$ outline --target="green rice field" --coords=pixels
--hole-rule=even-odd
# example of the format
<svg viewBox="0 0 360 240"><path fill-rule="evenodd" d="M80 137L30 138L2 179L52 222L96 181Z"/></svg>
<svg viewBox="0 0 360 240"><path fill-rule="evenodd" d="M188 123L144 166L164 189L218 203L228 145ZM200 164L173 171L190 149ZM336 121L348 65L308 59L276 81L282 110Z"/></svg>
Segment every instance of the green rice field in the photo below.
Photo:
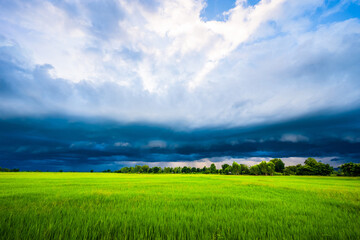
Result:
<svg viewBox="0 0 360 240"><path fill-rule="evenodd" d="M93 173L23 173L0 173L0 239L195 239L360 239L360 178L334 177L275 176L238 176L197 174L191 175Z"/></svg>

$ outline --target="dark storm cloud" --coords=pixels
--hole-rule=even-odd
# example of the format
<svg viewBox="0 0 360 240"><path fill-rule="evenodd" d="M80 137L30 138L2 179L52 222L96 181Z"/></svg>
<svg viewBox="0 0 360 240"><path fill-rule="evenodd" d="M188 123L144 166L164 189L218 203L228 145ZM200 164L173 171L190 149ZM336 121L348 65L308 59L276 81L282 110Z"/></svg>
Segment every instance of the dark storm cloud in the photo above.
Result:
<svg viewBox="0 0 360 240"><path fill-rule="evenodd" d="M226 156L235 158L244 157L301 157L318 156L325 157L338 156L333 162L352 161L358 161L360 154L360 110L356 110L343 113L315 115L282 123L242 128L207 128L191 130L182 130L172 126L166 126L146 124L120 124L109 121L99 121L87 122L79 119L51 118L40 119L32 118L3 119L0 123L0 165L7 167L22 167L26 169L39 168L43 169L72 168L87 170L88 166L97 166L125 162L162 162L191 161L200 159Z"/></svg>

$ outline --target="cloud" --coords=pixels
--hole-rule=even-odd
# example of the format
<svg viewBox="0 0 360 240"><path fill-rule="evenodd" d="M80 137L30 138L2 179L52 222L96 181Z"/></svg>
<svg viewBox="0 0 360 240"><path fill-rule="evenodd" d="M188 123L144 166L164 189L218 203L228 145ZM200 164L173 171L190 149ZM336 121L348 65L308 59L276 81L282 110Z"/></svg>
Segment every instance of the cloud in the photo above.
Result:
<svg viewBox="0 0 360 240"><path fill-rule="evenodd" d="M3 141L0 147L0 165L10 158L14 166L37 164L42 161L43 166L65 166L76 168L88 164L95 166L111 165L115 162L189 162L207 159L214 161L225 156L229 158L304 157L308 156L335 157L344 161L357 159L359 146L360 72L360 19L351 9L359 1L341 1L337 4L321 0L282 0L238 1L217 20L206 19L206 1L196 0L152 1L130 1L124 0L103 2L17 0L0 2L0 115Z"/></svg>
<svg viewBox="0 0 360 240"><path fill-rule="evenodd" d="M318 23L325 13L329 15L347 10L343 7L335 10L321 1L261 1L253 5L240 1L226 13L224 21L207 21L200 16L206 5L206 1L171 1L151 2L122 0L103 3L62 2L58 1L15 1L0 4L1 54L1 99L0 110L4 116L33 116L66 115L112 119L122 122L140 122L144 121L162 124L172 123L192 128L210 126L241 126L281 121L324 110L355 109L359 107L360 86L357 77L360 73L358 68L360 52L359 45L360 23L358 18ZM308 14L316 10L321 14Z"/></svg>
<svg viewBox="0 0 360 240"><path fill-rule="evenodd" d="M309 141L309 138L305 136L301 135L291 134L284 134L280 139L280 141L287 142L294 142L292 143L300 142L304 142Z"/></svg>
<svg viewBox="0 0 360 240"><path fill-rule="evenodd" d="M131 146L131 144L127 142L116 142L115 141L114 146L119 147L127 147Z"/></svg>
<svg viewBox="0 0 360 240"><path fill-rule="evenodd" d="M149 142L146 146L146 147L151 148L165 148L167 147L167 143L165 141L159 140L151 140L153 141L149 141Z"/></svg>

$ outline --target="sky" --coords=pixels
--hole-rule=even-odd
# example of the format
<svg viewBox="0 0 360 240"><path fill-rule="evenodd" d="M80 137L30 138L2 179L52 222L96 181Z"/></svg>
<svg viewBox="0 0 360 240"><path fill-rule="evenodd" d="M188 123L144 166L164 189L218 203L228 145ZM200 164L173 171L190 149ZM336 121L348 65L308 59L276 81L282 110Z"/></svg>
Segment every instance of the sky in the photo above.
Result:
<svg viewBox="0 0 360 240"><path fill-rule="evenodd" d="M234 161L250 165L279 156L288 165L300 164L309 156L336 167L345 162L360 162L360 0L354 0L211 0L130 0L105 1L15 0L3 0L0 4L0 166L25 170L57 171L61 169L68 171L113 170L137 164L147 164L151 166L208 166L214 162L217 166Z"/></svg>

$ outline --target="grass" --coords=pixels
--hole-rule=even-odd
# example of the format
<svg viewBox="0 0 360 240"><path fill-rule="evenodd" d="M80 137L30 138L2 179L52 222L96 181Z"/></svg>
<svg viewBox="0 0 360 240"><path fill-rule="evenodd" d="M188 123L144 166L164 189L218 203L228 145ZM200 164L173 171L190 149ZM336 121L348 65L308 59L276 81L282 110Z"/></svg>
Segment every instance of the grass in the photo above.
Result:
<svg viewBox="0 0 360 240"><path fill-rule="evenodd" d="M153 175L97 173L0 173L0 239L7 239L360 239L360 178L330 177L275 176L234 176L212 175L167 175L163 174Z"/></svg>

